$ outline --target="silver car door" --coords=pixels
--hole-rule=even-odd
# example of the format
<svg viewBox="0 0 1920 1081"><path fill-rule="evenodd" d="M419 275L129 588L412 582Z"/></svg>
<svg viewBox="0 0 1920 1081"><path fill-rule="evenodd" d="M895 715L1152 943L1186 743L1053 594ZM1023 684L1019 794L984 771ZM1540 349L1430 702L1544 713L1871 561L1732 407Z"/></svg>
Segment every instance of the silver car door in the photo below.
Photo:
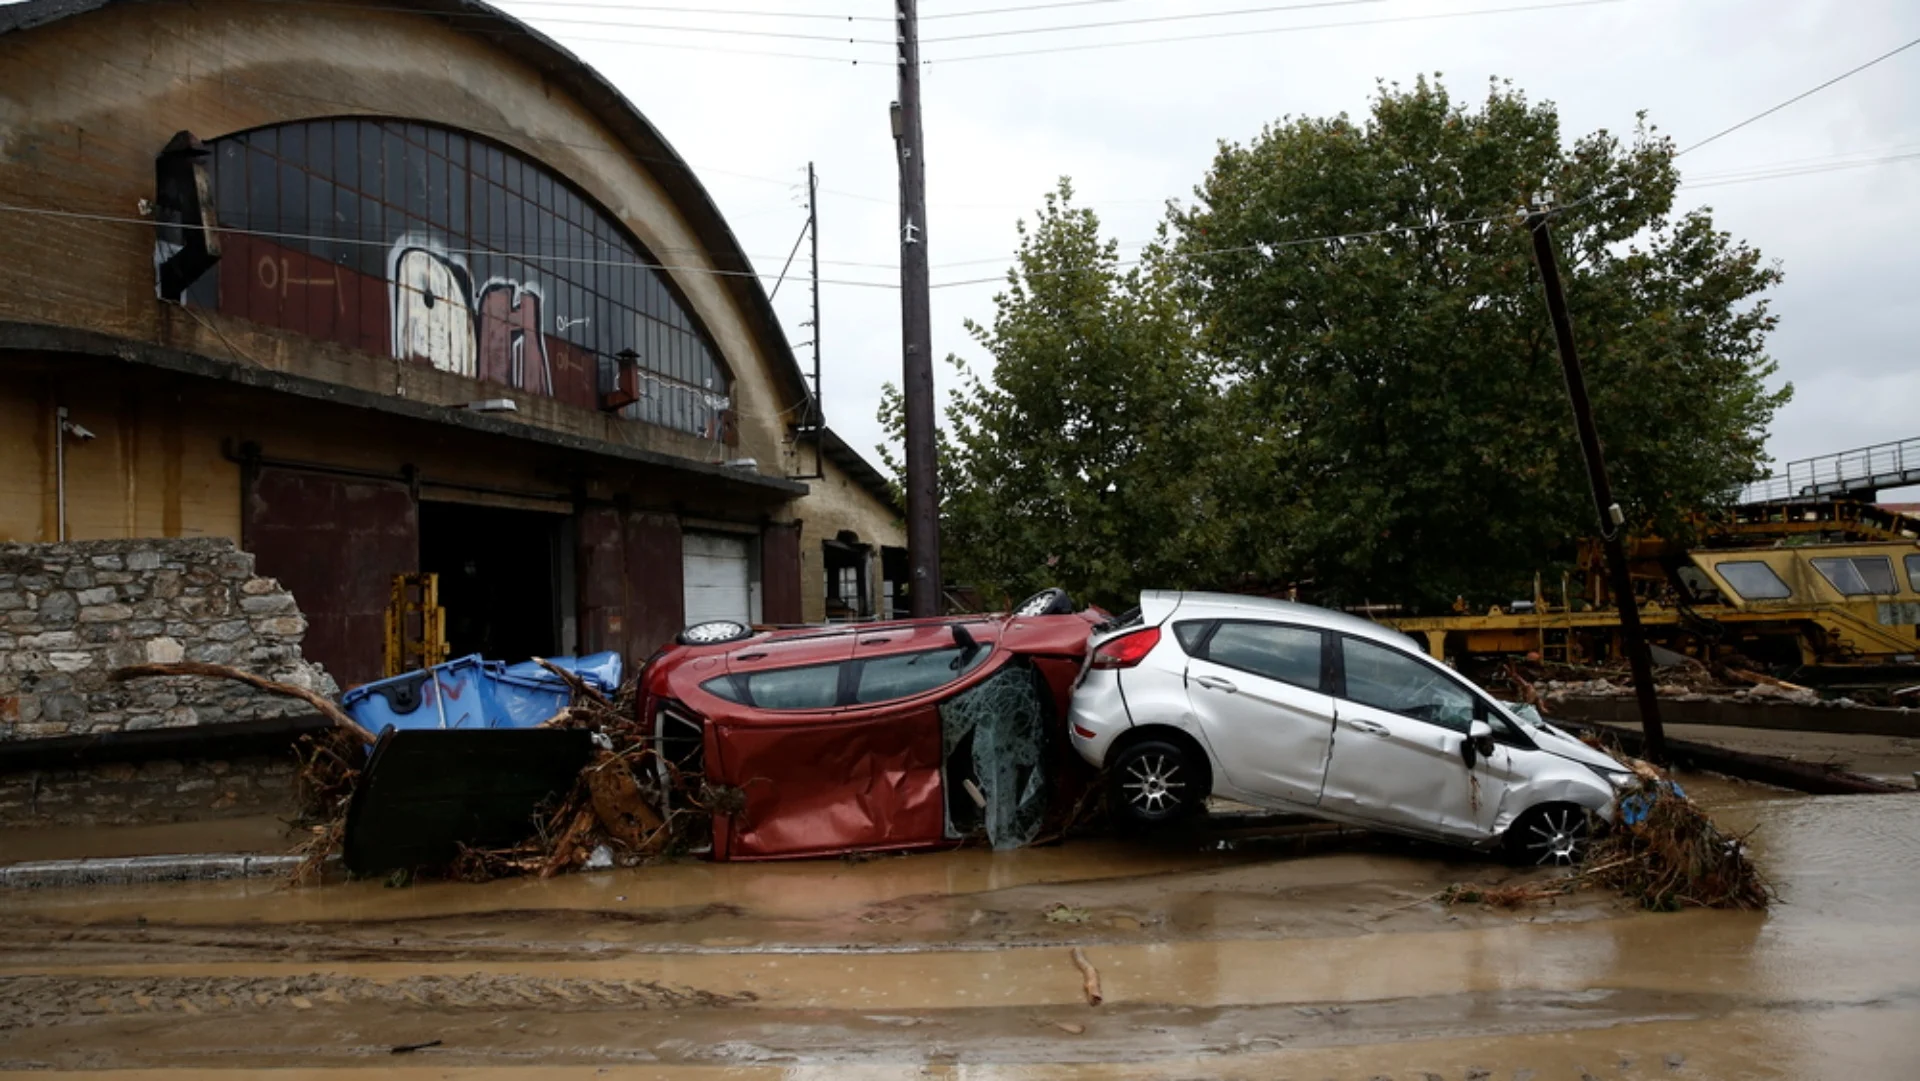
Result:
<svg viewBox="0 0 1920 1081"><path fill-rule="evenodd" d="M1222 620L1197 647L1188 666L1188 692L1194 713L1218 762L1233 786L1253 795L1311 808L1318 802L1333 730L1334 702L1323 690L1325 634L1318 629L1255 621Z"/></svg>
<svg viewBox="0 0 1920 1081"><path fill-rule="evenodd" d="M1468 765L1462 750L1478 705L1476 696L1445 669L1408 653L1354 637L1340 636L1342 679L1336 703L1337 724L1321 807L1397 829L1435 836L1477 838L1485 835L1511 772L1505 748L1496 744L1494 760Z"/></svg>

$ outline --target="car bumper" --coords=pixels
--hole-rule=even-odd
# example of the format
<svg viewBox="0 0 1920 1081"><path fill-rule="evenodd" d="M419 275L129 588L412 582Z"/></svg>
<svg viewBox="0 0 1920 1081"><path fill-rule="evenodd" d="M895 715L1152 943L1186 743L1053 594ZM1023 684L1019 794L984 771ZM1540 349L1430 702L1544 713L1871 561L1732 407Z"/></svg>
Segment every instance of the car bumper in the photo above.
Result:
<svg viewBox="0 0 1920 1081"><path fill-rule="evenodd" d="M1114 740L1132 725L1121 690L1118 671L1089 669L1073 694L1068 717L1070 740L1076 751L1095 768L1101 767Z"/></svg>

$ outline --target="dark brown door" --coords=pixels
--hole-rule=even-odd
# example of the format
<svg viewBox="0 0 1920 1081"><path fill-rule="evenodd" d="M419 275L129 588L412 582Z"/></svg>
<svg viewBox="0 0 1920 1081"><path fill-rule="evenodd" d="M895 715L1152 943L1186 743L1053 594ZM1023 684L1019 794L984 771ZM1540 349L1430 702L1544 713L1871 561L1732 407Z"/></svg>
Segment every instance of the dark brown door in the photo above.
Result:
<svg viewBox="0 0 1920 1081"><path fill-rule="evenodd" d="M276 578L291 591L309 625L303 648L305 658L322 663L343 688L383 676L385 620L393 575L418 571L419 538L417 506L408 489L401 483L263 466L254 475L245 498L245 535L260 575Z"/></svg>
<svg viewBox="0 0 1920 1081"><path fill-rule="evenodd" d="M770 524L765 529L762 540L762 620L770 624L797 624L803 622L800 537L801 526L798 522L789 524Z"/></svg>

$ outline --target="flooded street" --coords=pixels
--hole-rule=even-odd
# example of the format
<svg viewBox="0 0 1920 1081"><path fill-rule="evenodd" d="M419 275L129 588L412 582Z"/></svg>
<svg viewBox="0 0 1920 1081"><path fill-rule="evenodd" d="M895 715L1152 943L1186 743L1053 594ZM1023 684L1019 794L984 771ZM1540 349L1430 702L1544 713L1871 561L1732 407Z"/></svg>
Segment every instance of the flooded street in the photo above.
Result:
<svg viewBox="0 0 1920 1081"><path fill-rule="evenodd" d="M1431 895L1453 881L1508 882L1518 872L1460 854L1353 835L1213 833L1144 845L1102 841L1041 850L758 865L698 864L483 885L358 882L297 891L262 881L0 894L0 1068L233 1074L269 1068L289 1079L358 1068L398 1077L831 1078L1538 1078L1897 1078L1920 1056L1920 899L1920 799L1905 796L1801 797L1701 778L1686 783L1726 826L1747 830L1783 901L1768 913L1639 914L1598 893L1516 913L1440 906ZM1096 966L1106 1002L1088 1006L1072 948ZM394 1046L440 1042L396 1058Z"/></svg>

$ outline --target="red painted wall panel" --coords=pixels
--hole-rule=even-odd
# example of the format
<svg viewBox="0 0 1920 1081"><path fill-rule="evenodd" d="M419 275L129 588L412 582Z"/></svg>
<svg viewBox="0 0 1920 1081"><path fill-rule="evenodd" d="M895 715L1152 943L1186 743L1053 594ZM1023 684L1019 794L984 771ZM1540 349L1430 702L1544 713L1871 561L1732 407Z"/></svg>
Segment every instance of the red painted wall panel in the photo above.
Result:
<svg viewBox="0 0 1920 1081"><path fill-rule="evenodd" d="M384 618L394 574L417 572L419 547L417 504L401 484L276 468L262 468L253 476L245 494L245 535L259 574L279 579L293 594L308 622L304 656L323 664L343 687L380 678L384 673Z"/></svg>
<svg viewBox="0 0 1920 1081"><path fill-rule="evenodd" d="M669 643L685 625L684 569L681 525L676 517L664 514L636 513L627 518L626 557L630 625L628 661L640 664L658 648Z"/></svg>
<svg viewBox="0 0 1920 1081"><path fill-rule="evenodd" d="M763 533L762 548L763 621L776 624L796 624L802 622L802 572L799 523L782 524L776 523L767 526Z"/></svg>

